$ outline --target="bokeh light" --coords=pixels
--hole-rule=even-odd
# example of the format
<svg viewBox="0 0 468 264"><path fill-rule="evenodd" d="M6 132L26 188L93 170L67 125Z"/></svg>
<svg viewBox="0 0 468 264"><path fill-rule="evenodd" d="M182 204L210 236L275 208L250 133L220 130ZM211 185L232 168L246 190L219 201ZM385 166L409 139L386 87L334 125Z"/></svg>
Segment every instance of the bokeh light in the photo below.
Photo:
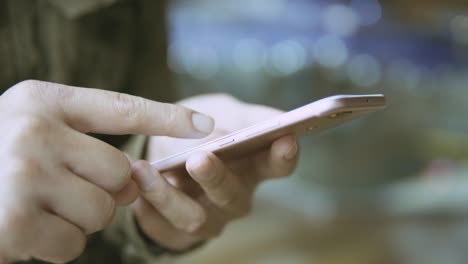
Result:
<svg viewBox="0 0 468 264"><path fill-rule="evenodd" d="M273 69L277 73L282 76L290 75L300 70L305 66L307 54L305 49L299 42L292 40L286 40L288 41L281 42L273 46L271 50L270 58L270 62Z"/></svg>
<svg viewBox="0 0 468 264"><path fill-rule="evenodd" d="M313 54L315 59L321 66L335 68L340 66L344 64L348 57L348 50L345 42L340 38L334 35L325 35L317 40L313 48Z"/></svg>
<svg viewBox="0 0 468 264"><path fill-rule="evenodd" d="M267 51L265 45L256 39L242 39L235 44L232 56L235 66L242 72L251 73L260 71L265 63L265 61L267 58Z"/></svg>
<svg viewBox="0 0 468 264"><path fill-rule="evenodd" d="M349 61L346 68L347 74L350 79L352 83L359 87L371 87L376 85L380 82L382 74L381 71L381 67L378 61L373 57L367 54L360 54L352 57Z"/></svg>
<svg viewBox="0 0 468 264"><path fill-rule="evenodd" d="M359 18L352 8L347 6L339 4L333 4L328 7L324 10L323 17L323 23L324 27L327 32L341 36L349 36L353 34L358 29L359 23Z"/></svg>
<svg viewBox="0 0 468 264"><path fill-rule="evenodd" d="M468 16L459 15L455 17L454 17L451 22L451 29L454 39L461 44L468 45Z"/></svg>
<svg viewBox="0 0 468 264"><path fill-rule="evenodd" d="M385 110L329 131L301 139L301 160L294 176L279 182L263 184L257 197L265 200L272 209L261 221L251 220L251 230L261 232L258 226L264 227L293 212L305 221L305 228L296 230L298 222L277 225L268 231L261 243L246 246L245 229L232 233L240 242L234 263L286 263L391 263L414 264L440 263L455 264L467 263L468 255L466 251L467 223L462 217L468 212L466 189L468 170L468 122L464 121L468 108L468 1L351 0L347 1L307 0L239 0L235 1L195 0L191 1L172 1L177 7L171 17L169 65L184 96L213 92L226 92L246 101L288 110L330 95L345 94L385 93L389 104ZM428 167L442 157L454 165L444 169L445 175L428 178ZM219 261L202 261L194 263L220 263L226 260L225 252L235 248L228 244L220 253ZM277 244L271 243L271 231L280 233ZM450 230L448 219L462 220ZM325 232L328 236L326 246L322 243ZM265 247L260 250L250 250L258 245ZM245 255L249 261L236 259ZM289 244L294 250L285 249Z"/></svg>
<svg viewBox="0 0 468 264"><path fill-rule="evenodd" d="M350 5L353 10L359 15L360 21L362 25L371 25L376 23L381 19L382 15L382 9L381 5L378 0L352 0Z"/></svg>

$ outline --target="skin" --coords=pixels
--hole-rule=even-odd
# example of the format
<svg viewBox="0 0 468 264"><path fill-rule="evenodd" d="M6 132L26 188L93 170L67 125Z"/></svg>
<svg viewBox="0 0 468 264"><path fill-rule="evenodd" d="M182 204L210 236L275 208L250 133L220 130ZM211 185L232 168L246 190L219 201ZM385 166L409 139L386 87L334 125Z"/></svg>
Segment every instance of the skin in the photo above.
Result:
<svg viewBox="0 0 468 264"><path fill-rule="evenodd" d="M273 142L270 148L250 155L246 158L224 162L211 153L199 152L190 157L186 165L187 172L181 171L174 171L161 174L144 161L135 162L133 177L141 190L139 198L133 206L137 220L145 233L152 239L158 243L174 250L183 250L198 242L213 238L221 234L225 226L232 220L246 216L250 210L255 189L262 181L286 176L291 174L296 166L298 147L295 137L285 136ZM147 156L148 160L155 160L197 145L212 139L254 124L277 115L282 112L267 107L243 103L229 96L223 95L209 95L196 97L180 102L180 104L212 116L215 120L216 125L214 131L209 137L197 140L175 139L164 137L151 137Z"/></svg>
<svg viewBox="0 0 468 264"><path fill-rule="evenodd" d="M87 235L103 229L110 224L117 206L132 205L138 223L147 236L160 244L176 250L183 250L196 243L219 235L226 224L232 220L244 216L249 212L255 187L263 180L285 176L291 173L297 161L297 143L293 137L285 137L274 142L269 150L253 153L248 159L224 162L211 153L197 153L187 161L187 172L168 172L161 175L145 161L132 162L120 150L85 134L91 132L106 134L140 134L151 135L147 158L151 160L170 153L176 152L203 141L229 132L279 113L271 109L245 104L226 96L199 97L180 103L213 116L219 123L215 128L213 119L182 106L160 103L129 95L95 89L81 88L36 81L26 81L16 85L0 96L0 122L3 133L0 139L0 175L2 182L0 189L0 263L35 258L49 262L60 263L71 261L80 255L84 249ZM221 105L229 113L238 113L227 122L220 110ZM212 134L204 140L187 140L204 137ZM40 236L42 243L35 243Z"/></svg>
<svg viewBox="0 0 468 264"><path fill-rule="evenodd" d="M16 85L0 96L0 115L2 135L0 139L0 176L2 181L0 191L0 263L33 258L58 263L70 261L81 254L85 246L87 235L105 228L112 220L116 206L131 204L138 195L138 189L132 178L132 164L123 152L86 134L92 132L107 134L133 134L164 135L176 137L197 138L205 136L212 130L213 120L206 116L200 127L206 132L197 131L197 123L192 123L192 117L196 115L199 121L204 117L180 106L160 103L128 95L94 89L79 88L37 81L26 81ZM41 238L41 243L37 243L37 237Z"/></svg>

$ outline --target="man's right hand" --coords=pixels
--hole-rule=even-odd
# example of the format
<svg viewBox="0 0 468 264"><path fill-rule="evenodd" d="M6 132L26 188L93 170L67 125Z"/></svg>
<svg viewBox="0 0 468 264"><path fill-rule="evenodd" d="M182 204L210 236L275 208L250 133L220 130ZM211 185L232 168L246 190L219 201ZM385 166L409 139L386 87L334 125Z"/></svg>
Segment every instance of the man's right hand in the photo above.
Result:
<svg viewBox="0 0 468 264"><path fill-rule="evenodd" d="M162 135L185 138L197 138L206 136L213 128L213 119L179 106L155 102L138 97L95 89L80 88L38 81L24 81L11 88L0 97L0 127L2 134L0 143L0 262L32 259L32 257L51 262L64 262L72 260L81 254L86 242L86 235L102 229L108 225L114 216L115 206L131 204L136 198L138 189L131 179L131 165L125 154L114 147L85 134L91 132L106 134L131 134Z"/></svg>

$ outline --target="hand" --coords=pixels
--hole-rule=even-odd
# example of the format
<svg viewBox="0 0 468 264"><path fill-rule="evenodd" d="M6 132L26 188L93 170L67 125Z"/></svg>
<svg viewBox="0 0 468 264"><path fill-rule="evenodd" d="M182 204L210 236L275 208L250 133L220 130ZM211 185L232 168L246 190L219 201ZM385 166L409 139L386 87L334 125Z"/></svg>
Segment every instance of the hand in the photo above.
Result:
<svg viewBox="0 0 468 264"><path fill-rule="evenodd" d="M102 229L110 222L113 217L116 205L126 205L132 203L138 194L138 190L131 178L131 164L124 153L113 147L85 134L91 132L110 134L121 134L138 133L150 135L164 135L195 138L204 136L212 130L213 124L211 119L179 106L159 103L128 95L94 89L79 88L37 81L25 81L11 88L0 97L0 120L2 135L0 139L0 261L26 260L33 257L50 262L67 262L81 254L86 242L86 235Z"/></svg>
<svg viewBox="0 0 468 264"><path fill-rule="evenodd" d="M133 206L136 218L143 232L150 238L159 244L174 250L184 250L199 242L219 235L227 223L234 219L242 217L249 213L255 188L261 181L286 176L292 173L296 165L298 148L297 142L293 136L286 136L275 141L269 149L238 160L222 161L211 153L198 153L189 158L186 165L188 173L184 171L172 171L161 174L144 161L134 163L134 173L133 177L141 190L141 195ZM216 124L214 132L208 137L202 140L191 140L173 139L165 137L152 137L149 141L147 159L155 160L180 151L264 120L280 113L279 111L266 107L246 104L227 96L219 95L197 97L181 102L181 104L214 117Z"/></svg>

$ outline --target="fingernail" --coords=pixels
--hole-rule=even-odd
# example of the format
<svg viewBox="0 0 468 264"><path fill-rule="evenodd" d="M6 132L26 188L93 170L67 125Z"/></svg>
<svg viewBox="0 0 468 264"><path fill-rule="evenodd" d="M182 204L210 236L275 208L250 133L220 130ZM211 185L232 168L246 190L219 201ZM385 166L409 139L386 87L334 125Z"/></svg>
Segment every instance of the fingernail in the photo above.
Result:
<svg viewBox="0 0 468 264"><path fill-rule="evenodd" d="M138 166L137 172L134 175L134 179L141 191L150 191L152 187L156 182L156 176L154 170L149 164L144 164L146 165Z"/></svg>
<svg viewBox="0 0 468 264"><path fill-rule="evenodd" d="M298 147L297 142L294 142L293 146L288 150L284 156L285 159L288 160L292 160L296 156L298 151Z"/></svg>
<svg viewBox="0 0 468 264"><path fill-rule="evenodd" d="M214 120L211 118L205 115L198 113L194 112L192 115L192 118L193 126L200 132L207 134L211 133L214 127Z"/></svg>

